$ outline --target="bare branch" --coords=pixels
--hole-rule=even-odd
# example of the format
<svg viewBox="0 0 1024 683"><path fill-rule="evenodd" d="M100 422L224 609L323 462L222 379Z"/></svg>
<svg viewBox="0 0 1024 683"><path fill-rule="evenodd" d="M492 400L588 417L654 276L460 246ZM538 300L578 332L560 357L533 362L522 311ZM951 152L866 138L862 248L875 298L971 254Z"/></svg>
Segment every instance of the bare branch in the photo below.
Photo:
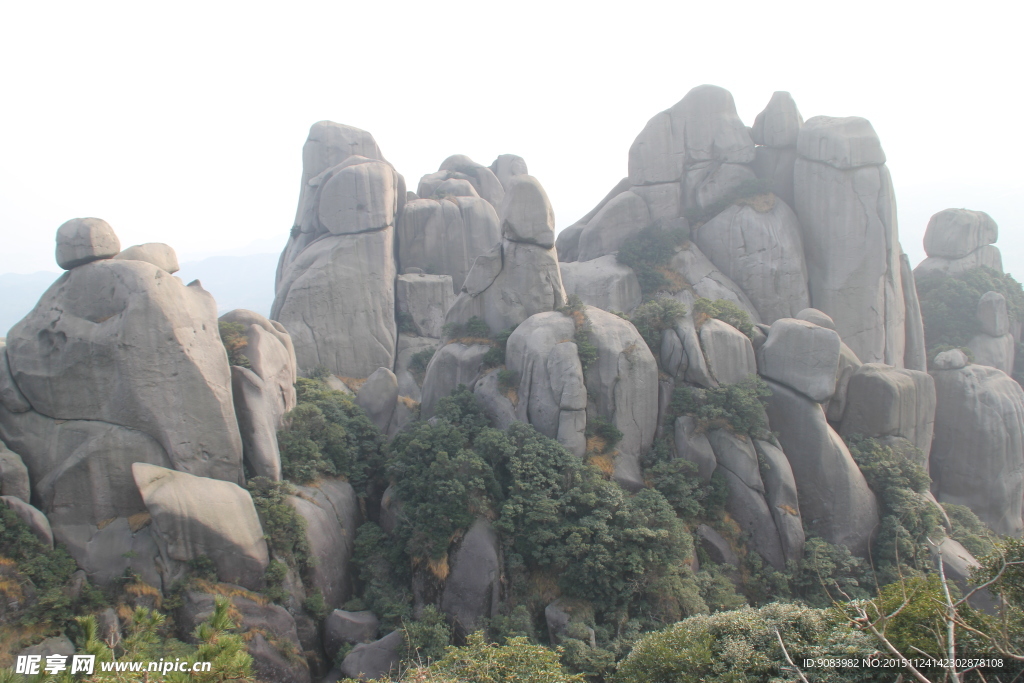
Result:
<svg viewBox="0 0 1024 683"><path fill-rule="evenodd" d="M810 683L803 673L792 660L782 639L778 628L775 628L775 634L778 640L780 646L788 664L794 669L803 683Z"/></svg>

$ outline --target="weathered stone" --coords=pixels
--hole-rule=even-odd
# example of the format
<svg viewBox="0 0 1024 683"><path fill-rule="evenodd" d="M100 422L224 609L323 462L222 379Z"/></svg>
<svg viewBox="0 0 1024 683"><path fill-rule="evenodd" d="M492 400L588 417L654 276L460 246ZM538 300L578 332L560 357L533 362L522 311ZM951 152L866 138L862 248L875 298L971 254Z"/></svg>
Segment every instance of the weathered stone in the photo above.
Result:
<svg viewBox="0 0 1024 683"><path fill-rule="evenodd" d="M778 148L795 146L800 128L803 124L803 120L790 93L783 91L775 91L772 96L767 106L755 119L751 132L751 137L754 143Z"/></svg>
<svg viewBox="0 0 1024 683"><path fill-rule="evenodd" d="M516 415L516 407L500 384L498 373L496 370L485 375L475 384L474 393L494 428L504 431L514 422L518 419Z"/></svg>
<svg viewBox="0 0 1024 683"><path fill-rule="evenodd" d="M1008 333L999 337L995 337L982 333L974 336L968 341L967 346L973 354L975 363L997 368L1008 374L1013 373L1015 350L1015 341L1013 335Z"/></svg>
<svg viewBox="0 0 1024 683"><path fill-rule="evenodd" d="M21 392L37 412L59 420L85 420L118 425L147 434L159 443L176 468L200 476L240 482L242 449L231 397L229 368L219 334L214 298L197 286L183 286L179 280L151 264L139 261L103 260L77 267L59 278L42 297L34 309L8 333L6 353L11 375ZM58 463L40 464L32 479L37 487ZM30 468L43 457L34 448L18 450Z"/></svg>
<svg viewBox="0 0 1024 683"><path fill-rule="evenodd" d="M812 323L820 327L823 327L834 331L836 329L835 324L831 317L819 310L812 308L805 308L797 313L794 318Z"/></svg>
<svg viewBox="0 0 1024 683"><path fill-rule="evenodd" d="M625 487L635 489L644 486L639 464L639 457L649 449L653 441L657 424L658 402L658 368L652 353L632 324L612 314L587 305L584 312L591 324L590 338L597 350L597 359L590 364L584 373L587 392L591 399L587 407L588 417L595 415L610 421L623 435L618 445L619 454L616 459L614 478Z"/></svg>
<svg viewBox="0 0 1024 683"><path fill-rule="evenodd" d="M713 388L719 385L710 373L693 319L693 305L696 299L691 292L684 290L675 296L686 306L687 314L676 321L674 331L682 347L682 356L678 365L674 366L674 377L678 380L684 380L708 388ZM666 366L666 371L672 371L672 366ZM684 357L686 362L682 362Z"/></svg>
<svg viewBox="0 0 1024 683"><path fill-rule="evenodd" d="M861 128L839 125L826 131L812 125L816 117L801 127L800 138L814 142L814 151L797 158L794 173L795 207L802 227L812 305L832 317L839 335L863 361L902 366L905 352L905 313L894 193L888 169L883 165L862 165L870 160L879 163L880 148L876 136L873 143L859 135L872 132L866 121ZM812 145L807 141L800 149Z"/></svg>
<svg viewBox="0 0 1024 683"><path fill-rule="evenodd" d="M43 543L52 549L54 543L53 532L45 515L36 508L21 498L10 495L1 495L0 500L23 521L27 524L32 533Z"/></svg>
<svg viewBox="0 0 1024 683"><path fill-rule="evenodd" d="M940 353L935 356L933 364L936 370L956 370L964 367L969 364L969 360L967 356L960 348L948 350Z"/></svg>
<svg viewBox="0 0 1024 683"><path fill-rule="evenodd" d="M386 433L395 411L399 392L398 381L396 376L390 369L382 367L373 372L356 394L356 402L366 413L369 418L381 431Z"/></svg>
<svg viewBox="0 0 1024 683"><path fill-rule="evenodd" d="M697 468L697 472L703 482L708 484L717 466L716 456L707 435L698 430L696 419L688 415L676 418L674 429L675 443L675 457L694 463Z"/></svg>
<svg viewBox="0 0 1024 683"><path fill-rule="evenodd" d="M962 594L966 594L972 591L976 586L969 581L972 571L981 566L977 559L958 542L948 537L944 537L937 543L928 543L936 566L941 560L945 577L957 584ZM993 614L998 612L999 601L986 587L973 593L968 599L968 603L974 608Z"/></svg>
<svg viewBox="0 0 1024 683"><path fill-rule="evenodd" d="M509 336L506 349L506 365L512 373L518 388L517 419L531 424L541 433L558 440L577 456L583 456L586 451L585 426L586 422L587 390L576 344L573 340L575 330L573 318L558 312L547 312L531 316Z"/></svg>
<svg viewBox="0 0 1024 683"><path fill-rule="evenodd" d="M720 299L730 301L749 313L754 323L762 322L755 307L739 286L723 273L691 242L687 242L673 257L669 267L680 274L692 289L692 293L685 288L674 297L686 304L687 300L683 297L689 297L692 303L693 295L714 301Z"/></svg>
<svg viewBox="0 0 1024 683"><path fill-rule="evenodd" d="M498 179L504 189L508 189L510 180L514 177L520 175L528 174L527 164L522 157L511 154L500 154L494 161L489 168Z"/></svg>
<svg viewBox="0 0 1024 683"><path fill-rule="evenodd" d="M587 261L617 252L623 242L636 235L651 223L650 213L646 202L635 193L628 191L619 194L608 202L587 224L580 235L578 249L578 260Z"/></svg>
<svg viewBox="0 0 1024 683"><path fill-rule="evenodd" d="M981 247L996 242L998 238L998 227L994 220L985 212L963 209L946 209L933 215L929 221L924 238L924 248L927 256L954 259L963 258Z"/></svg>
<svg viewBox="0 0 1024 683"><path fill-rule="evenodd" d="M445 314L454 301L453 280L449 275L403 274L398 276L396 284L397 309L400 315L405 314L417 333L422 336L438 338L442 336Z"/></svg>
<svg viewBox="0 0 1024 683"><path fill-rule="evenodd" d="M308 580L312 587L320 591L328 609L337 608L347 600L351 592L351 578L348 574L347 565L351 555L351 540L346 541L343 530L334 512L333 507L321 500L317 501L308 499L304 496L290 496L284 499L303 520L305 539L315 560L314 566L308 570Z"/></svg>
<svg viewBox="0 0 1024 683"><path fill-rule="evenodd" d="M534 244L547 249L554 248L555 224L554 213L546 193L538 180L531 175L517 175L511 179L500 210L500 220L502 235L505 239L515 242Z"/></svg>
<svg viewBox="0 0 1024 683"><path fill-rule="evenodd" d="M24 656L41 655L43 658L41 669L45 666L45 658L50 655L62 655L69 658L77 652L75 646L69 638L62 634L60 635L47 638L35 645L22 649L17 655Z"/></svg>
<svg viewBox="0 0 1024 683"><path fill-rule="evenodd" d="M982 332L993 337L998 337L1009 333L1009 319L1005 297L1001 294L990 290L981 297L976 312L976 316L981 325Z"/></svg>
<svg viewBox="0 0 1024 683"><path fill-rule="evenodd" d="M333 659L339 649L345 644L354 644L371 642L376 639L379 623L378 618L370 611L349 612L344 610L336 609L324 620L324 647L328 658Z"/></svg>
<svg viewBox="0 0 1024 683"><path fill-rule="evenodd" d="M511 241L506 239L492 252L478 258L466 279L466 283L446 316L446 323L466 324L473 316L484 320L493 334L515 327L533 314L559 309L566 301L555 250L551 248L547 249L537 245Z"/></svg>
<svg viewBox="0 0 1024 683"><path fill-rule="evenodd" d="M441 609L453 623L457 633L465 635L481 629L487 620L498 613L501 570L497 535L487 520L480 518L474 522L451 557L451 570L447 578L440 605Z"/></svg>
<svg viewBox="0 0 1024 683"><path fill-rule="evenodd" d="M425 375L426 366L417 369L415 373L409 368L415 354L429 350L433 353L438 347L441 340L434 338L413 336L409 335L400 335L397 347L397 357L395 367L395 373L398 379L400 396L405 396L417 402L421 400L420 383Z"/></svg>
<svg viewBox="0 0 1024 683"><path fill-rule="evenodd" d="M364 234L324 236L305 249L281 270L271 317L281 322L291 335L299 368L305 372L324 365L331 373L346 377L364 378L379 367L392 367L394 358L396 334L394 315L394 287L396 268L393 252L394 231L390 228ZM336 296L339 291L345 292L346 296Z"/></svg>
<svg viewBox="0 0 1024 683"><path fill-rule="evenodd" d="M981 365L968 365L954 370L937 370L933 372L937 398L934 436L930 457L932 489L939 502L966 505L996 533L1019 537L1024 531L1022 504L1024 500L1024 390L1001 370Z"/></svg>
<svg viewBox="0 0 1024 683"><path fill-rule="evenodd" d="M278 482L281 478L281 460L276 435L279 424L275 424L273 407L268 403L268 396L272 395L266 383L252 370L238 366L231 366L233 400L243 445L243 455L246 463L255 475L265 477Z"/></svg>
<svg viewBox="0 0 1024 683"><path fill-rule="evenodd" d="M398 258L404 271L416 266L427 273L451 276L454 292L461 290L475 259L501 241L501 230L498 215L494 207L483 199L471 197L453 197L441 201L422 199L408 202L398 220Z"/></svg>
<svg viewBox="0 0 1024 683"><path fill-rule="evenodd" d="M700 343L711 375L721 384L732 384L740 382L752 375L756 375L758 370L753 349L750 340L740 331L728 324L716 319L708 319L699 330Z"/></svg>
<svg viewBox="0 0 1024 683"><path fill-rule="evenodd" d="M384 676L398 667L405 645L404 630L397 630L372 643L363 643L356 645L350 653L346 656L341 665L341 672L346 676L362 680L373 680Z"/></svg>
<svg viewBox="0 0 1024 683"><path fill-rule="evenodd" d="M721 565L727 564L739 568L739 558L724 537L706 524L699 524L695 531L697 538L712 562Z"/></svg>
<svg viewBox="0 0 1024 683"><path fill-rule="evenodd" d="M785 557L782 550L781 541L769 508L762 493L749 487L727 468L722 470L728 491L725 508L730 516L749 537L749 546L771 565L780 570L785 568Z"/></svg>
<svg viewBox="0 0 1024 683"><path fill-rule="evenodd" d="M901 279L905 311L905 338L904 367L912 370L927 371L927 358L926 341L924 335L923 317L917 291L915 277L907 254L900 254Z"/></svg>
<svg viewBox="0 0 1024 683"><path fill-rule="evenodd" d="M556 249L559 262L574 262L578 260L579 240L583 230L586 226L582 223L578 223L561 230L558 234L556 240Z"/></svg>
<svg viewBox="0 0 1024 683"><path fill-rule="evenodd" d="M835 391L826 406L826 413L828 420L836 425L840 423L845 410L849 380L856 371L862 364L853 351L845 344L841 342L840 349L839 362L836 377Z"/></svg>
<svg viewBox="0 0 1024 683"><path fill-rule="evenodd" d="M586 304L608 311L615 311L629 313L641 303L642 297L639 283L632 269L618 262L615 255L610 254L591 260L559 264L563 284L567 297L576 294Z"/></svg>
<svg viewBox="0 0 1024 683"><path fill-rule="evenodd" d="M176 273L179 269L178 259L175 250L167 244L159 243L147 243L139 245L133 245L121 251L113 258L128 260L137 260L150 263L169 273Z"/></svg>
<svg viewBox="0 0 1024 683"><path fill-rule="evenodd" d="M896 436L905 438L926 455L930 452L935 418L935 383L926 372L893 368L884 364L868 363L860 366L853 374L849 381L840 433L844 438L857 434L867 437Z"/></svg>
<svg viewBox="0 0 1024 683"><path fill-rule="evenodd" d="M19 389L11 373L7 355L6 341L0 341L0 406L12 413L21 413L31 410L31 405Z"/></svg>
<svg viewBox="0 0 1024 683"><path fill-rule="evenodd" d="M815 116L805 122L799 130L796 143L799 155L808 160L825 163L837 169L847 170L870 165L881 165L887 162L878 137L868 120L860 117L839 117Z"/></svg>
<svg viewBox="0 0 1024 683"><path fill-rule="evenodd" d="M738 191L756 181L756 175L748 166L730 163L698 162L687 170L683 186L684 204L689 207L697 207L703 210L715 208L729 202L737 196Z"/></svg>
<svg viewBox="0 0 1024 683"><path fill-rule="evenodd" d="M592 616L593 608L581 601L573 601L563 598L559 598L545 607L544 614L550 643L554 645L561 643L564 637L569 636L570 626L582 627L592 648L596 648L596 634L594 630L580 621L581 617Z"/></svg>
<svg viewBox="0 0 1024 683"><path fill-rule="evenodd" d="M491 169L474 161L466 155L452 155L443 161L438 170L447 172L449 177L464 178L471 183L479 196L487 201L496 209L500 207L509 188L503 184Z"/></svg>
<svg viewBox="0 0 1024 683"><path fill-rule="evenodd" d="M483 344L466 344L455 342L440 347L432 358L427 368L421 394L420 414L423 419L433 417L438 401L450 395L461 383L472 389L483 370L483 358L491 347Z"/></svg>
<svg viewBox="0 0 1024 683"><path fill-rule="evenodd" d="M76 218L63 223L58 229L56 239L56 261L62 269L69 270L93 261L112 258L120 252L120 243L111 226L99 218Z"/></svg>
<svg viewBox="0 0 1024 683"><path fill-rule="evenodd" d="M214 562L220 579L255 589L261 586L264 572L269 562L268 549L256 511L249 493L233 483L200 477L136 461L131 467L135 482L153 522L160 542L170 558L183 562L206 556Z"/></svg>
<svg viewBox="0 0 1024 683"><path fill-rule="evenodd" d="M660 225L664 229L672 226L689 227L688 221L683 216L683 202L682 187L680 183L673 182L648 185L640 185L629 188L630 191L643 199L647 205L650 224Z"/></svg>
<svg viewBox="0 0 1024 683"><path fill-rule="evenodd" d="M4 443L0 440L0 495L16 497L27 503L31 500L30 478L27 468L18 454L8 449Z"/></svg>
<svg viewBox="0 0 1024 683"><path fill-rule="evenodd" d="M759 180L768 181L770 191L790 206L794 206L794 198L793 175L797 153L795 147L776 148L763 146L758 146L756 150L756 157L752 165L752 169Z"/></svg>
<svg viewBox="0 0 1024 683"><path fill-rule="evenodd" d="M434 191L436 195L440 197L451 196L479 197L479 195L469 180L458 178L448 178L439 184Z"/></svg>
<svg viewBox="0 0 1024 683"><path fill-rule="evenodd" d="M807 270L804 260L799 224L795 215L787 205L776 198L772 198L772 206L767 212L748 204L735 204L695 230L693 240L714 265L740 287L756 308L762 320L769 324L779 318L789 317L810 305L807 287Z"/></svg>
<svg viewBox="0 0 1024 683"><path fill-rule="evenodd" d="M808 529L831 543L846 546L856 555L866 556L872 535L879 521L878 505L874 495L841 438L828 424L821 406L786 386L768 381L772 394L768 399L767 412L770 423L791 466L799 496L799 508Z"/></svg>
<svg viewBox="0 0 1024 683"><path fill-rule="evenodd" d="M799 560L803 552L805 537L799 506L799 499L795 479L789 462L784 453L774 445L765 441L756 440L754 443L761 467L760 471L765 490L765 497L780 538L782 550L786 561Z"/></svg>
<svg viewBox="0 0 1024 683"><path fill-rule="evenodd" d="M360 233L379 230L394 226L398 205L398 175L389 163L353 155L341 163L325 171L310 182L318 184L318 190L307 215L303 216L300 226L303 231L319 234L330 233L335 235Z"/></svg>
<svg viewBox="0 0 1024 683"><path fill-rule="evenodd" d="M927 277L942 276L957 276L982 266L988 267L1002 274L1003 268L1000 250L993 245L986 245L977 249L966 256L956 259L949 259L941 257L928 257L914 268L914 274L917 281Z"/></svg>
<svg viewBox="0 0 1024 683"><path fill-rule="evenodd" d="M834 394L839 366L841 342L836 332L809 322L790 318L783 318L773 322L768 338L758 351L758 370L762 376L782 383L800 392L812 400L820 403L827 400Z"/></svg>

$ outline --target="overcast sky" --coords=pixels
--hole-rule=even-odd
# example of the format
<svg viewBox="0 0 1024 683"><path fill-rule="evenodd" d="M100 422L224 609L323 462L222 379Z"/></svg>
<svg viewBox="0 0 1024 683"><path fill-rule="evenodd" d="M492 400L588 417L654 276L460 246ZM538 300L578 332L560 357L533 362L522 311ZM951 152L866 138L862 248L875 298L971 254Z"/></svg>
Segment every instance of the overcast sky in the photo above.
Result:
<svg viewBox="0 0 1024 683"><path fill-rule="evenodd" d="M701 83L715 83L732 91L741 117L749 126L775 90L790 90L805 119L818 114L866 116L880 135L897 191L901 240L915 265L922 257L921 238L929 215L950 205L985 210L997 220L1006 270L1024 275L1022 136L1022 2L944 2L617 2L402 3L388 2L279 3L273 12L256 3L200 2L10 2L0 11L0 273L52 270L55 228L72 216L106 218L125 245L151 241L169 242L183 258L260 243L275 251L283 245L294 217L301 167L301 148L311 123L324 118L367 129L412 188L448 155L461 152L487 165L500 153L521 154L549 193L560 229L584 215L626 172L628 148L647 120Z"/></svg>

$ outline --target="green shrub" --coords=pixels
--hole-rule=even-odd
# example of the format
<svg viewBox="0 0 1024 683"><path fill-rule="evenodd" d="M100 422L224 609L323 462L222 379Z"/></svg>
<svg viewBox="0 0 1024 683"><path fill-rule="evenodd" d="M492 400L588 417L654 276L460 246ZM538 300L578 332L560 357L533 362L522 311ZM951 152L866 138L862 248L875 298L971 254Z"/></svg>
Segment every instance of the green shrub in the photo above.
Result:
<svg viewBox="0 0 1024 683"><path fill-rule="evenodd" d="M436 352L436 348L428 348L417 352L410 357L408 368L411 373L416 379L418 383L422 384L428 366L430 361Z"/></svg>
<svg viewBox="0 0 1024 683"><path fill-rule="evenodd" d="M750 339L754 333L754 326L748 313L731 301L722 299L714 300L699 298L693 303L695 318L699 324L701 316L718 319L736 328Z"/></svg>
<svg viewBox="0 0 1024 683"><path fill-rule="evenodd" d="M687 314L686 307L677 300L666 297L651 300L637 308L629 318L645 341L656 358L660 358L662 338L664 330L673 328L676 322Z"/></svg>
<svg viewBox="0 0 1024 683"><path fill-rule="evenodd" d="M526 638L512 637L503 645L487 643L481 633L474 633L469 636L465 647L449 648L445 656L426 672L426 677L409 677L409 681L421 681L425 683L458 681L462 683L583 683L584 679L581 675L568 674L563 670L557 652L539 645L531 644Z"/></svg>
<svg viewBox="0 0 1024 683"><path fill-rule="evenodd" d="M408 561L401 546L387 536L379 526L372 522L366 522L358 528L354 545L353 564L357 568L363 604L346 605L347 609L359 608L372 610L378 617L384 630L399 628L411 615L412 595L408 585L411 579Z"/></svg>
<svg viewBox="0 0 1024 683"><path fill-rule="evenodd" d="M677 247L689 239L689 231L684 228L664 230L659 226L652 225L645 228L636 235L624 241L617 254L617 262L630 267L635 273L645 298L652 296L662 290L678 288L678 283L674 283L666 274L667 268L671 261Z"/></svg>
<svg viewBox="0 0 1024 683"><path fill-rule="evenodd" d="M396 315L397 331L402 334L412 335L419 334L413 317L408 311L398 311Z"/></svg>
<svg viewBox="0 0 1024 683"><path fill-rule="evenodd" d="M406 654L403 660L412 663L422 663L429 664L444 657L446 649L451 643L452 634L443 614L432 605L427 605L418 619L404 622L403 627L406 649Z"/></svg>
<svg viewBox="0 0 1024 683"><path fill-rule="evenodd" d="M315 559L306 537L306 522L286 500L286 496L295 495L296 491L288 482L276 482L264 477L256 477L249 480L246 485L258 513L263 530L269 544L276 556L295 568L310 569L315 565Z"/></svg>
<svg viewBox="0 0 1024 683"><path fill-rule="evenodd" d="M567 302L559 311L573 320L575 330L574 335L574 341L577 347L577 354L584 372L598 358L598 349L593 343L591 322L586 313L586 307L578 295L574 294L569 296Z"/></svg>
<svg viewBox="0 0 1024 683"><path fill-rule="evenodd" d="M602 452L607 453L612 452L623 436L622 432L615 427L609 420L595 415L587 420L585 431L586 437L598 437L605 443Z"/></svg>
<svg viewBox="0 0 1024 683"><path fill-rule="evenodd" d="M360 494L373 479L380 477L383 465L383 452L384 436L349 395L328 389L323 383L315 380L300 378L296 384L298 405L285 416L285 428L278 432L278 442L281 454L283 473L286 479L300 483L308 483L322 476L345 476Z"/></svg>
<svg viewBox="0 0 1024 683"><path fill-rule="evenodd" d="M709 681L728 681L732 683L759 683L777 680L792 680L794 676L778 643L776 632L780 634L790 655L795 658L814 657L853 657L860 659L876 650L866 636L850 629L830 612L792 604L774 603L757 609L740 609L690 617L664 630L642 638L619 666L612 680L616 683L683 683ZM862 674L838 668L815 671L817 681L874 681L875 672L867 670Z"/></svg>
<svg viewBox="0 0 1024 683"><path fill-rule="evenodd" d="M229 365L251 368L250 360L243 354L248 345L247 330L246 326L240 323L219 321L219 331L221 340L228 355Z"/></svg>
<svg viewBox="0 0 1024 683"><path fill-rule="evenodd" d="M509 390L515 386L515 380L514 375L511 370L504 368L498 372L498 384L500 389Z"/></svg>
<svg viewBox="0 0 1024 683"><path fill-rule="evenodd" d="M952 529L950 536L961 544L976 558L988 555L993 552L998 536L991 531L970 509L965 506L943 503L942 506L951 525Z"/></svg>
<svg viewBox="0 0 1024 683"><path fill-rule="evenodd" d="M772 394L766 383L759 376L752 375L741 382L708 389L683 385L675 389L670 407L674 415L694 415L701 429L727 428L736 433L749 435L758 438L768 438L768 427L765 410L766 399Z"/></svg>

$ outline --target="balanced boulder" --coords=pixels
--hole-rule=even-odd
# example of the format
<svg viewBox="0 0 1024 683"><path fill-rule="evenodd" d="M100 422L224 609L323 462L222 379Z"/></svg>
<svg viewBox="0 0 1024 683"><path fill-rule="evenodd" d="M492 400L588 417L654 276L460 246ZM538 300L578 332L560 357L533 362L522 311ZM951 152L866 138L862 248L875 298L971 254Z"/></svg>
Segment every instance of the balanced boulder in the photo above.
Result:
<svg viewBox="0 0 1024 683"><path fill-rule="evenodd" d="M120 242L110 225L101 219L95 218L75 218L64 223L58 229L56 239L56 261L61 268L68 270L93 261L112 258L120 252Z"/></svg>

